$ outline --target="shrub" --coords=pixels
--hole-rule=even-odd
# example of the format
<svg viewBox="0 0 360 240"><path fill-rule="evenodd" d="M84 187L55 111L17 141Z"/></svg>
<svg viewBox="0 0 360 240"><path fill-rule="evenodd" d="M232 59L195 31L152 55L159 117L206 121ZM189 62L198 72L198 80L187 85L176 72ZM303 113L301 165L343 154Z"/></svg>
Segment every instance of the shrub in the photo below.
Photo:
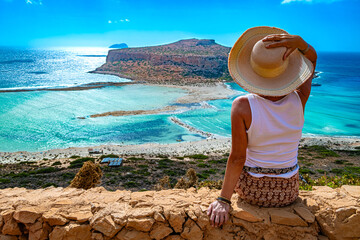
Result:
<svg viewBox="0 0 360 240"><path fill-rule="evenodd" d="M211 189L216 189L220 190L222 187L223 181L221 180L217 180L219 181L203 181L199 183L199 188L206 187L210 188Z"/></svg>
<svg viewBox="0 0 360 240"><path fill-rule="evenodd" d="M53 167L49 167L45 168L42 168L37 170L29 171L30 174L39 174L48 173L60 171L61 169Z"/></svg>
<svg viewBox="0 0 360 240"><path fill-rule="evenodd" d="M306 148L313 151L315 151L322 157L339 157L339 155L335 152L326 148L327 147L316 145L312 146Z"/></svg>
<svg viewBox="0 0 360 240"><path fill-rule="evenodd" d="M106 155L102 155L101 154L100 159L109 158L119 158L119 156L114 154L110 154Z"/></svg>
<svg viewBox="0 0 360 240"><path fill-rule="evenodd" d="M0 183L8 183L11 181L9 179L1 178L0 179Z"/></svg>
<svg viewBox="0 0 360 240"><path fill-rule="evenodd" d="M211 166L209 165L204 163L200 163L196 165L201 168L206 168Z"/></svg>
<svg viewBox="0 0 360 240"><path fill-rule="evenodd" d="M59 161L57 161L53 163L52 166L61 165L61 162Z"/></svg>
<svg viewBox="0 0 360 240"><path fill-rule="evenodd" d="M182 189L187 189L191 187L195 187L196 186L198 182L198 178L195 170L191 168L187 171L185 178L183 177L179 179L175 186L175 188Z"/></svg>
<svg viewBox="0 0 360 240"><path fill-rule="evenodd" d="M167 176L163 177L163 178L159 180L159 182L155 187L156 190L162 190L171 188L171 185L169 176Z"/></svg>
<svg viewBox="0 0 360 240"><path fill-rule="evenodd" d="M208 156L201 154L192 154L194 155L189 155L185 157L196 159L205 159L210 158Z"/></svg>
<svg viewBox="0 0 360 240"><path fill-rule="evenodd" d="M123 186L129 188L136 187L137 185L137 183L133 181L129 181L125 183L124 182Z"/></svg>
<svg viewBox="0 0 360 240"><path fill-rule="evenodd" d="M311 174L315 174L313 171L307 168L302 168L302 166L299 170L299 171L301 174L305 174L310 173Z"/></svg>
<svg viewBox="0 0 360 240"><path fill-rule="evenodd" d="M96 185L100 183L100 180L102 176L102 172L100 167L98 164L94 164L92 161L88 161L83 164L83 165L70 184L70 187L78 188L89 189L96 186Z"/></svg>
<svg viewBox="0 0 360 240"><path fill-rule="evenodd" d="M345 160L335 160L334 163L337 164L343 164L348 161Z"/></svg>
<svg viewBox="0 0 360 240"><path fill-rule="evenodd" d="M83 166L84 162L89 161L90 161L94 162L94 158L88 157L84 157L86 158L80 158L71 162L70 163L69 167L67 168L79 168Z"/></svg>
<svg viewBox="0 0 360 240"><path fill-rule="evenodd" d="M59 186L55 183L49 183L51 182L44 184L43 183L42 188L45 188L51 186L57 187Z"/></svg>

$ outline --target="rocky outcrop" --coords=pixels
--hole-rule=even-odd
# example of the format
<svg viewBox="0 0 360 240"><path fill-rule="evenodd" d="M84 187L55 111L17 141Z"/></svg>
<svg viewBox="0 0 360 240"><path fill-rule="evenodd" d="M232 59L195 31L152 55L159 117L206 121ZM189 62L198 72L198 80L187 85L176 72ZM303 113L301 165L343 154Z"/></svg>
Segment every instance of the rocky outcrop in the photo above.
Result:
<svg viewBox="0 0 360 240"><path fill-rule="evenodd" d="M211 82L228 79L230 79L229 73L227 67L227 61L230 48L217 44L214 40L208 39L186 39L173 43L159 46L119 49L115 50L110 50L107 56L106 63L94 71L98 73L115 73L121 76L136 80L142 80L154 83L190 83Z"/></svg>
<svg viewBox="0 0 360 240"><path fill-rule="evenodd" d="M338 189L332 189L328 187L315 187L314 191L301 191L300 197L292 205L282 208L261 208L242 202L234 193L230 220L221 228L214 228L210 226L206 212L208 206L220 192L204 188L200 189L151 191L140 192L120 191L110 192L101 187L84 190L72 188L50 188L33 190L22 188L0 189L0 239L48 239L53 240L72 239L96 239L100 240L115 239L123 240L138 239L217 239L302 239L358 239L360 235L359 227L360 219L360 186L344 186ZM327 237L320 235L324 233Z"/></svg>

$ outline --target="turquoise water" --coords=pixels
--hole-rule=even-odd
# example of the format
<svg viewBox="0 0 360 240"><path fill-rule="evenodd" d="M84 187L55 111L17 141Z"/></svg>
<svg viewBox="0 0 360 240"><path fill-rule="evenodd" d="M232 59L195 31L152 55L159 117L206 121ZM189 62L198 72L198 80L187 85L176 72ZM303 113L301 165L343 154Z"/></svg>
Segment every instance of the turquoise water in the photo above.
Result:
<svg viewBox="0 0 360 240"><path fill-rule="evenodd" d="M150 115L88 118L92 114L121 110L150 110L174 104L178 97L184 96L185 91L181 89L141 85L127 85L119 87L109 87L79 91L44 91L0 93L0 151L40 151L48 149L78 146L91 146L105 144L137 144L153 142L162 143L173 143L179 141L197 141L205 138L171 122L170 117L174 116L193 127L225 137L231 137L230 112L232 102L237 96L247 94L234 82L227 85L236 90L237 94L228 99L207 101L211 108L200 108L200 104L186 105L190 108L185 112ZM312 93L306 108L305 117L304 135L347 136L360 136L360 54L330 53L319 53L317 71L321 72L314 81L322 86L312 88ZM86 49L38 50L0 49L0 88L34 88L71 86L97 82L123 82L128 80L113 76L87 73L104 63L107 49Z"/></svg>

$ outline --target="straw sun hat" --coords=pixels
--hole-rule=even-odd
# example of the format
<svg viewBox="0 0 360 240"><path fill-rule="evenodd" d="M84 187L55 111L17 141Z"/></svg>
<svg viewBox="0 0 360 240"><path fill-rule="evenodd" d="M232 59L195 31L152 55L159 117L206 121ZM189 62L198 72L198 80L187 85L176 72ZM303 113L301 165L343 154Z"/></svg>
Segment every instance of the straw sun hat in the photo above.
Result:
<svg viewBox="0 0 360 240"><path fill-rule="evenodd" d="M228 62L229 71L234 81L246 90L253 93L266 96L283 96L292 92L302 84L312 75L313 69L312 63L297 50L292 52L288 58L284 61L283 56L286 50L286 47L265 48L265 43L261 41L265 36L273 34L287 34L287 32L281 29L273 27L254 27L245 31L236 42L232 48L229 55Z"/></svg>

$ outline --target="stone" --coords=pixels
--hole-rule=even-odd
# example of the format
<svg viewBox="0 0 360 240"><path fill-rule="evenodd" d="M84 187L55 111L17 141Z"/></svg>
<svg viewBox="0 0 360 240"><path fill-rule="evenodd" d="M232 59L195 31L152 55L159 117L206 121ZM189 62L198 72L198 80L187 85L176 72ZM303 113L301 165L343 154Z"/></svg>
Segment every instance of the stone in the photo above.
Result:
<svg viewBox="0 0 360 240"><path fill-rule="evenodd" d="M15 211L13 216L16 221L23 223L34 223L38 218L42 216L42 212L41 212L37 209L34 207L25 207L23 208Z"/></svg>
<svg viewBox="0 0 360 240"><path fill-rule="evenodd" d="M155 212L154 215L155 222L156 221L161 222L165 222L166 220L164 216L159 212Z"/></svg>
<svg viewBox="0 0 360 240"><path fill-rule="evenodd" d="M91 236L91 239L94 240L103 240L104 238L102 234L101 233L97 233L93 232Z"/></svg>
<svg viewBox="0 0 360 240"><path fill-rule="evenodd" d="M180 237L182 236L176 235L171 235L169 236L168 236L164 239L167 240L182 240L185 238Z"/></svg>
<svg viewBox="0 0 360 240"><path fill-rule="evenodd" d="M359 187L346 187L335 189L324 187L317 187L312 191L301 191L299 197L295 203L283 208L264 208L251 205L239 200L236 194L232 196L233 207L229 217L229 221L220 228L214 228L209 225L209 218L206 213L208 206L220 192L216 190L204 189L200 191L172 190L135 194L125 191L108 192L103 188L84 190L54 188L27 190L20 195L12 193L13 189L0 190L0 239L35 240L75 240L79 239L84 240L91 239L100 240L123 239L165 239L169 240L192 239L220 240L235 239L262 239L267 240L280 239L284 232L288 238L293 240L316 239L320 231L330 239L358 239L360 235L360 230L358 226L360 221L360 199L352 192L356 192Z"/></svg>
<svg viewBox="0 0 360 240"><path fill-rule="evenodd" d="M345 193L355 198L360 198L360 188L358 186L344 185L342 187L341 185L340 191Z"/></svg>
<svg viewBox="0 0 360 240"><path fill-rule="evenodd" d="M297 215L291 212L284 210L275 210L273 209L269 211L269 213L271 218L271 222L274 223L283 225L294 226L308 226L306 222L303 220Z"/></svg>
<svg viewBox="0 0 360 240"><path fill-rule="evenodd" d="M309 223L313 223L315 221L315 217L307 208L303 207L295 207L294 209L297 214L301 217L307 222Z"/></svg>
<svg viewBox="0 0 360 240"><path fill-rule="evenodd" d="M116 239L123 240L149 240L151 239L148 233L146 233L139 231L133 230L129 230L124 228L124 229L119 232L116 236Z"/></svg>
<svg viewBox="0 0 360 240"><path fill-rule="evenodd" d="M43 240L48 239L48 236L52 229L48 224L49 223L37 221L36 223L32 224L29 228L29 235L28 240Z"/></svg>
<svg viewBox="0 0 360 240"><path fill-rule="evenodd" d="M243 206L244 207L239 207L237 203L236 203L232 205L232 208L231 215L237 218L239 218L245 220L249 222L260 222L264 220L264 219L259 216L258 215L251 207L247 207Z"/></svg>
<svg viewBox="0 0 360 240"><path fill-rule="evenodd" d="M62 216L68 219L73 220L74 220L80 223L88 221L93 215L90 211L79 211L75 212L71 212L67 214L62 214Z"/></svg>
<svg viewBox="0 0 360 240"><path fill-rule="evenodd" d="M159 240L164 238L166 237L174 231L168 226L162 223L155 223L150 233L150 237L153 239Z"/></svg>
<svg viewBox="0 0 360 240"><path fill-rule="evenodd" d="M0 234L0 240L17 240L19 239L15 236L10 235L6 235Z"/></svg>
<svg viewBox="0 0 360 240"><path fill-rule="evenodd" d="M116 223L112 220L111 215L107 215L106 217L100 218L93 222L91 222L91 227L96 230L111 238L111 237L115 236L115 235L121 228L120 226L116 225Z"/></svg>
<svg viewBox="0 0 360 240"><path fill-rule="evenodd" d="M337 196L337 192L333 189L327 186L313 186L313 194L315 194L320 197L324 199L333 199Z"/></svg>
<svg viewBox="0 0 360 240"><path fill-rule="evenodd" d="M193 220L189 219L185 222L184 226L183 231L180 236L186 239L202 239L203 237L203 231L197 225Z"/></svg>
<svg viewBox="0 0 360 240"><path fill-rule="evenodd" d="M50 226L60 225L65 225L69 220L65 218L59 214L58 215L58 210L60 209L54 208L51 209L43 214L42 217L44 221L49 223Z"/></svg>
<svg viewBox="0 0 360 240"><path fill-rule="evenodd" d="M13 217L14 210L5 210L5 211L1 213L4 223L3 227L2 228L2 233L6 235L21 235L21 232L18 224Z"/></svg>
<svg viewBox="0 0 360 240"><path fill-rule="evenodd" d="M168 212L165 214L169 216L165 218L169 219L168 220L171 226L174 230L174 231L178 233L182 232L182 226L185 221L185 217L183 211L171 211L173 212Z"/></svg>
<svg viewBox="0 0 360 240"><path fill-rule="evenodd" d="M90 225L86 224L69 223L69 225L65 226L56 226L53 230L49 235L49 240L91 240L91 229Z"/></svg>
<svg viewBox="0 0 360 240"><path fill-rule="evenodd" d="M127 214L124 210L123 212L119 212L111 213L111 215L113 218L114 222L120 226L125 226L127 221Z"/></svg>
<svg viewBox="0 0 360 240"><path fill-rule="evenodd" d="M150 231L151 228L155 221L154 219L150 218L137 219L135 218L129 218L127 222L126 228L132 228L136 230L146 232Z"/></svg>
<svg viewBox="0 0 360 240"><path fill-rule="evenodd" d="M136 208L134 209L133 209L127 214L129 218L140 218L149 217L153 217L155 210L151 208Z"/></svg>

